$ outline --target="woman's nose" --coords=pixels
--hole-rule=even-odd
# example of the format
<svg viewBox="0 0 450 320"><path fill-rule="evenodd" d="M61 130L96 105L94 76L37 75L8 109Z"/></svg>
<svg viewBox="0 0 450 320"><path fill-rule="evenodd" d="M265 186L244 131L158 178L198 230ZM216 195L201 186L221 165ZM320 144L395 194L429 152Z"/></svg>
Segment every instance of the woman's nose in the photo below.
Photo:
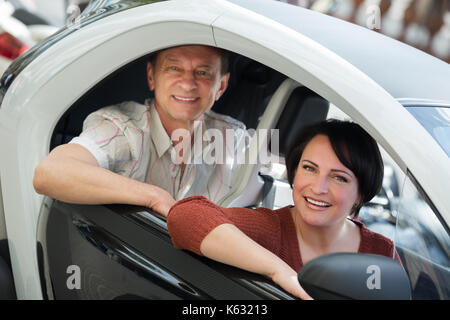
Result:
<svg viewBox="0 0 450 320"><path fill-rule="evenodd" d="M326 176L317 176L314 180L312 184L312 189L314 193L319 194L326 194L328 191L328 180Z"/></svg>

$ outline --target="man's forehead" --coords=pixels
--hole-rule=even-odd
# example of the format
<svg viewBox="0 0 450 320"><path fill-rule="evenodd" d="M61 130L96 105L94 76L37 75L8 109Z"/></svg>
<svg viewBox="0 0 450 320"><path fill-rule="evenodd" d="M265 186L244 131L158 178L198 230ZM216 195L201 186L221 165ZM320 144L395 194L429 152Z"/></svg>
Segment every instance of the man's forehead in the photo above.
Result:
<svg viewBox="0 0 450 320"><path fill-rule="evenodd" d="M178 47L166 49L160 52L158 56L161 60L174 61L179 61L183 59L203 61L211 64L216 62L220 56L218 52L214 48L206 46L181 46Z"/></svg>

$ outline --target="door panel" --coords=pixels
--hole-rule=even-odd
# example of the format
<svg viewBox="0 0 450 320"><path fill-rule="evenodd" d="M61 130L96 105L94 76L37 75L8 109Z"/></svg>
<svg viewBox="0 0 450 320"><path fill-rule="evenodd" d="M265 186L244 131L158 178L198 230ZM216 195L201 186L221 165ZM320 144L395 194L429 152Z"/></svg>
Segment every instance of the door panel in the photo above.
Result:
<svg viewBox="0 0 450 320"><path fill-rule="evenodd" d="M39 221L45 234L45 242L42 246L44 255L48 262L48 266L41 262L41 275L47 274L47 282L51 283L54 299L123 299L127 298L158 299L290 299L291 297L261 276L221 264L185 251L174 248L165 227L165 221L149 213L141 214L142 208L123 205L97 206L67 204L55 200L48 211L48 217ZM144 218L150 214L154 219Z"/></svg>

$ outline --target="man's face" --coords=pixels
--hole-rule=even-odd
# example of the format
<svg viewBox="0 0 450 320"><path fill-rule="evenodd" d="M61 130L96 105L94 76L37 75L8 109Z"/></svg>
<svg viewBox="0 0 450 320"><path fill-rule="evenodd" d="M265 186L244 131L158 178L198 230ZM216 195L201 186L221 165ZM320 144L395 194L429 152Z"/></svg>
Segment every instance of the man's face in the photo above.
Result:
<svg viewBox="0 0 450 320"><path fill-rule="evenodd" d="M182 47L170 48L159 53L154 67L151 63L148 63L147 70L150 90L154 90L155 94L155 105L163 123L174 125L182 125L200 118L203 113L210 109L215 101L222 95L226 88L228 83L229 73L222 76L220 72L221 64L220 54L213 48L205 46L184 46Z"/></svg>

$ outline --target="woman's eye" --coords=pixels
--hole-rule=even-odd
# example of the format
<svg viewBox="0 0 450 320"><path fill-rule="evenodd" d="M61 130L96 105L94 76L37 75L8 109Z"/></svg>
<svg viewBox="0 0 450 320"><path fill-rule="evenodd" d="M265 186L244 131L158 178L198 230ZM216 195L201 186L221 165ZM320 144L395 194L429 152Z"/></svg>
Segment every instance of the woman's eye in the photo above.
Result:
<svg viewBox="0 0 450 320"><path fill-rule="evenodd" d="M315 169L312 167L308 165L303 165L303 169L307 171L313 172Z"/></svg>
<svg viewBox="0 0 450 320"><path fill-rule="evenodd" d="M339 176L335 176L335 179L340 182L344 182L345 183L349 181L344 177L340 176Z"/></svg>

